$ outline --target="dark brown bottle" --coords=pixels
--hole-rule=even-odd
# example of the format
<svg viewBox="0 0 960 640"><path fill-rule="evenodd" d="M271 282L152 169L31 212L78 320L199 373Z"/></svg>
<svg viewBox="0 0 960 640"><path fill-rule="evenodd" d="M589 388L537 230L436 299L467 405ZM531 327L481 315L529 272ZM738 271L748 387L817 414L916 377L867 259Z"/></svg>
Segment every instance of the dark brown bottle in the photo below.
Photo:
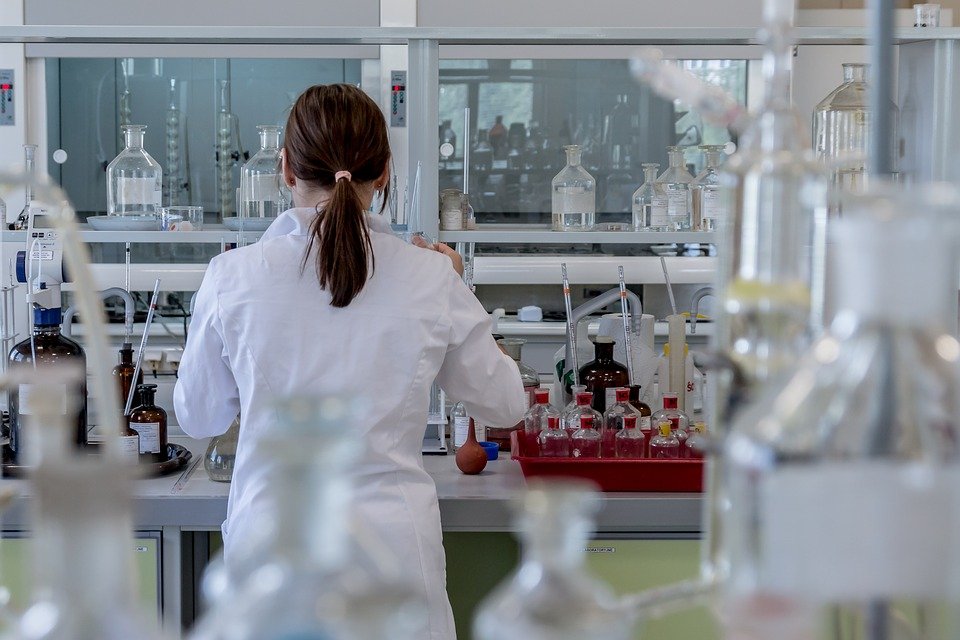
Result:
<svg viewBox="0 0 960 640"><path fill-rule="evenodd" d="M34 313L33 345L29 338L15 345L9 354L8 361L11 368L33 365L35 352L37 364L55 365L59 362L75 359L80 361L85 372L85 352L78 343L60 334L61 308L46 309L35 306ZM29 393L28 385L21 385L16 389L11 389L7 393L10 422L10 437L9 444L3 446L3 463L13 465L22 464L24 459L20 409L21 401L21 393ZM76 415L76 427L74 441L78 447L85 447L87 443L87 417L86 386L85 379L75 391L82 400Z"/></svg>
<svg viewBox="0 0 960 640"><path fill-rule="evenodd" d="M631 385L629 399L630 404L639 412L640 416L636 427L640 429L644 436L645 455L649 455L648 447L650 441L655 434L652 429L651 420L652 411L649 405L639 399L641 390L640 385Z"/></svg>
<svg viewBox="0 0 960 640"><path fill-rule="evenodd" d="M127 400L130 390L133 385L133 375L135 370L135 366L133 362L133 349L131 343L123 343L119 353L120 358L119 364L114 367L113 372L114 378L117 382L120 395L120 406L121 410L125 409ZM141 370L137 376L136 385L143 385L143 371Z"/></svg>
<svg viewBox="0 0 960 640"><path fill-rule="evenodd" d="M615 403L615 388L620 387L628 387L630 383L627 368L613 359L614 341L608 337L598 336L595 341L595 359L581 367L579 371L580 384L586 386L586 390L593 393L592 407L601 414L605 412L607 408Z"/></svg>
<svg viewBox="0 0 960 640"><path fill-rule="evenodd" d="M163 462L167 460L167 414L163 409L155 405L155 396L156 384L142 384L137 386L138 400L140 404L133 409L128 418L128 427L139 434L139 458L141 463Z"/></svg>

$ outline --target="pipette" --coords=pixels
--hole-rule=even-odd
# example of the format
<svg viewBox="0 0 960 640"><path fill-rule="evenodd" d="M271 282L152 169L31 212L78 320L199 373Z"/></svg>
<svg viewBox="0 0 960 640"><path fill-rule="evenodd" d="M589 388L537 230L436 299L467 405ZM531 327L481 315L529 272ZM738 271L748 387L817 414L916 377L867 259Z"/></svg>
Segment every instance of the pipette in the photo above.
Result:
<svg viewBox="0 0 960 640"><path fill-rule="evenodd" d="M152 320L155 313L160 283L159 277L155 283L146 319L143 333L132 379L133 381L137 380L142 368L142 362ZM136 392L136 384L132 384L125 404L124 415L129 417L132 407L133 399Z"/></svg>
<svg viewBox="0 0 960 640"><path fill-rule="evenodd" d="M579 385L579 370L575 326L574 328L570 288L566 263L561 263L563 291L567 321L568 342L570 346L571 360L573 375L573 386Z"/></svg>
<svg viewBox="0 0 960 640"><path fill-rule="evenodd" d="M678 314L677 308L674 294L666 265L665 259L662 255L660 259L664 275L673 316Z"/></svg>
<svg viewBox="0 0 960 640"><path fill-rule="evenodd" d="M633 386L635 382L631 340L629 327L627 297L627 293L625 283L624 268L621 264L618 268L619 278L620 298L622 321L624 333L624 345L627 364L629 385Z"/></svg>

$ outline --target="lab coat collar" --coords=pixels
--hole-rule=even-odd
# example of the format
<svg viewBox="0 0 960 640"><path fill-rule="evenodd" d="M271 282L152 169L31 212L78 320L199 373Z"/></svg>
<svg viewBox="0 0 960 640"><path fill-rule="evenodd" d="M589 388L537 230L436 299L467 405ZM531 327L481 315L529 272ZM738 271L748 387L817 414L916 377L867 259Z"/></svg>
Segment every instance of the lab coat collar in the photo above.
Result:
<svg viewBox="0 0 960 640"><path fill-rule="evenodd" d="M291 208L280 214L264 233L261 239L265 240L286 235L308 235L310 231L310 225L317 214L315 209L307 207ZM388 221L383 215L367 213L363 215L367 224L372 232L393 233Z"/></svg>

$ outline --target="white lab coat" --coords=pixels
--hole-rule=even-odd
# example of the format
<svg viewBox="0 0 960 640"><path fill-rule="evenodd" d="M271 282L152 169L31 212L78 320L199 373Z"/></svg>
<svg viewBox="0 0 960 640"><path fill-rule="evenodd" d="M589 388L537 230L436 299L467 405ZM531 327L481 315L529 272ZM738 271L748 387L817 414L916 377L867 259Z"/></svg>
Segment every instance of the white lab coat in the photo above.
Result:
<svg viewBox="0 0 960 640"><path fill-rule="evenodd" d="M343 426L361 430L367 450L354 470L357 495L354 517L376 535L429 604L430 640L451 640L456 636L445 590L445 566L436 486L423 468L421 450L429 402L429 390L435 378L450 397L462 400L472 415L482 423L514 425L525 411L525 398L516 364L500 352L491 336L491 320L452 268L448 256L411 246L393 236L380 217L368 215L376 269L361 293L345 309L330 306L330 296L319 287L312 255L301 276L301 263L315 210L298 208L283 212L256 244L221 254L212 260L199 290L174 395L176 416L184 432L199 439L224 433L239 411L242 417L235 469L223 528L226 560L252 538L257 521L265 512L263 489L268 472L264 458L255 455L257 437L276 428L269 406L273 397L296 393L361 397L369 401L369 413L360 423Z"/></svg>

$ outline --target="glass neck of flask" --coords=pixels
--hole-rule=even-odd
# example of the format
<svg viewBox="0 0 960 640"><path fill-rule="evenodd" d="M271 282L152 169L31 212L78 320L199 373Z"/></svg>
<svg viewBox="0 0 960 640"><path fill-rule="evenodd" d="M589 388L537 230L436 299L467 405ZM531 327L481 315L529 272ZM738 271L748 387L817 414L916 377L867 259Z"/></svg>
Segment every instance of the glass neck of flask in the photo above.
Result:
<svg viewBox="0 0 960 640"><path fill-rule="evenodd" d="M275 150L279 149L280 130L276 128L271 127L269 128L262 128L259 132L261 149L268 150Z"/></svg>
<svg viewBox="0 0 960 640"><path fill-rule="evenodd" d="M577 146L578 147L568 147L565 149L567 161L567 166L579 166L581 163L581 156L582 152L581 148Z"/></svg>
<svg viewBox="0 0 960 640"><path fill-rule="evenodd" d="M613 351L614 343L595 343L595 361L607 363L613 360Z"/></svg>
<svg viewBox="0 0 960 640"><path fill-rule="evenodd" d="M532 517L522 526L523 563L533 563L562 571L568 571L580 567L583 563L583 550L587 543L590 531L590 527L586 519L578 516L564 518L559 517Z"/></svg>
<svg viewBox="0 0 960 640"><path fill-rule="evenodd" d="M142 128L134 127L127 127L124 132L125 144L127 149L143 149L144 131Z"/></svg>
<svg viewBox="0 0 960 640"><path fill-rule="evenodd" d="M35 325L32 333L36 336L55 337L59 337L61 333L59 325Z"/></svg>
<svg viewBox="0 0 960 640"><path fill-rule="evenodd" d="M716 169L720 167L721 161L722 151L705 151L705 164L706 168L711 169Z"/></svg>
<svg viewBox="0 0 960 640"><path fill-rule="evenodd" d="M680 169L684 168L684 153L682 149L678 149L674 150L671 150L668 152L670 168Z"/></svg>
<svg viewBox="0 0 960 640"><path fill-rule="evenodd" d="M653 166L651 167L646 167L643 169L644 173L644 181L651 184L656 181L659 168L658 166Z"/></svg>
<svg viewBox="0 0 960 640"><path fill-rule="evenodd" d="M866 64L846 63L842 65L843 71L843 79L844 83L857 82L861 83L866 82Z"/></svg>

